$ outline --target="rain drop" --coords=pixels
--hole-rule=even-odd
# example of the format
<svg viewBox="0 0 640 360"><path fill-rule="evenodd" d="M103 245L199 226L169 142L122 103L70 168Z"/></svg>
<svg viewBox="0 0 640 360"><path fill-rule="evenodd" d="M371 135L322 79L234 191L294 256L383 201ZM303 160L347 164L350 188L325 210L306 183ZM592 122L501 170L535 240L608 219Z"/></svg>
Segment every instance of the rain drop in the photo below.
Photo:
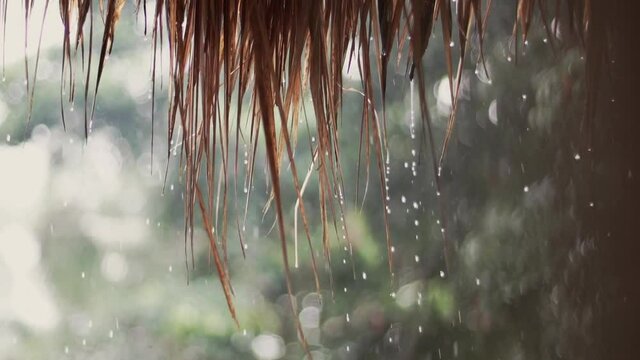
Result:
<svg viewBox="0 0 640 360"><path fill-rule="evenodd" d="M529 190L529 187L528 186L524 186L523 190L526 194Z"/></svg>
<svg viewBox="0 0 640 360"><path fill-rule="evenodd" d="M406 198L403 194L401 197L401 201L402 203L406 203Z"/></svg>
<svg viewBox="0 0 640 360"><path fill-rule="evenodd" d="M491 66L486 62L480 61L476 63L476 68L474 72L480 82L487 84L491 84L492 83L491 79L492 75Z"/></svg>
<svg viewBox="0 0 640 360"><path fill-rule="evenodd" d="M367 279L367 275L366 272L363 272L362 275L362 279L365 280Z"/></svg>
<svg viewBox="0 0 640 360"><path fill-rule="evenodd" d="M497 125L498 121L497 101L497 100L494 99L490 104L488 110L488 115L489 119L493 125Z"/></svg>
<svg viewBox="0 0 640 360"><path fill-rule="evenodd" d="M443 278L445 277L445 272L441 270L439 273L440 277Z"/></svg>

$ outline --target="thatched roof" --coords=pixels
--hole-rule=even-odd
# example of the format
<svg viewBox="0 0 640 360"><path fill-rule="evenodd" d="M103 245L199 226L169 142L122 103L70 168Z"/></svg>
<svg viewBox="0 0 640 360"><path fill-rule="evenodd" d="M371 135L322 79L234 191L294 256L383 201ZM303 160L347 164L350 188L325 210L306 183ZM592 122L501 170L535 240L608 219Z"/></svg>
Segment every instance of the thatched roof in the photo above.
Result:
<svg viewBox="0 0 640 360"><path fill-rule="evenodd" d="M260 137L264 140L280 237L288 291L292 294L280 191L280 164L284 159L290 166L306 236L310 237L293 149L296 143L298 118L304 94L310 94L317 123L318 138L313 150L321 191L322 214L343 214L342 205L333 198L342 191L338 125L343 91L342 68L356 51L374 56L360 56L357 66L361 75L363 98L362 129L375 140L371 149L368 141L361 142L364 156L378 165L381 198L385 200L384 157L387 151L384 104L386 93L387 71L393 50L404 49L405 58L399 59L407 68L407 76L417 81L421 113L428 140L436 187L440 186L438 170L442 164L455 122L456 102L469 41L472 34L478 36L481 49L487 22L491 21L492 0L327 0L323 1L285 0L155 0L153 8L144 0L137 0L135 6L154 26L144 30L151 35L154 53L159 54L164 39L168 39L170 81L169 138L173 137L177 125L182 128L186 221L190 229L194 226L194 209L200 209L221 283L233 318L235 314L227 267L216 237L226 243L226 228L221 232L213 231L215 198L221 196L224 209L222 223L226 224L227 193L216 194L215 177L219 176L224 182L238 172L237 160L238 126L244 97L249 97L253 116L250 138L252 155ZM60 14L64 29L63 81L74 84L77 76L86 77L84 90L77 92L69 91L69 96L83 96L85 100L85 130L93 115L106 58L118 36L118 25L126 0L100 0L97 6L92 0L59 0ZM588 106L595 104L595 83L606 60L606 23L594 9L602 2L587 0L518 0L513 25L513 47L516 54L518 44L526 40L532 26L538 26L553 34L550 17L558 18L574 36L574 43L586 49L587 62ZM440 26L444 45L455 39L460 44L460 57L455 59L449 46L444 46L453 106L442 147L434 145L427 107L422 59L435 26ZM82 70L71 67L78 50L87 51L88 66ZM34 0L23 0L24 15L29 19ZM0 9L4 19L7 15L9 0L0 0ZM94 21L104 20L103 34L95 34ZM93 41L101 43L100 53L91 55ZM156 55L153 60L154 104L155 100ZM376 81L381 85L381 98L373 92ZM31 107L35 84L30 84L30 103ZM222 168L215 168L217 156L222 158ZM198 182L203 170L206 174L206 183ZM391 238L387 229L387 248L391 249ZM231 117L231 107L237 107L237 116ZM389 269L393 273L393 262L389 256ZM95 87L89 88L90 79L94 79Z"/></svg>

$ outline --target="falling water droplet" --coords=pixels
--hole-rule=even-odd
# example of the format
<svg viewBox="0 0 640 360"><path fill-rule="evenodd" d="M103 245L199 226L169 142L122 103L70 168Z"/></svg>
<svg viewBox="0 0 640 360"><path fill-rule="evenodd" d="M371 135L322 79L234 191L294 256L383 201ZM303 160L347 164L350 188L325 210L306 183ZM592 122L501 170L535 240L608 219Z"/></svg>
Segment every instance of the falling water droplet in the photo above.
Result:
<svg viewBox="0 0 640 360"><path fill-rule="evenodd" d="M480 286L480 280L481 279L477 278L475 280L476 285L479 286Z"/></svg>
<svg viewBox="0 0 640 360"><path fill-rule="evenodd" d="M6 136L6 142L10 142L11 140L11 136L12 135L8 134Z"/></svg>
<svg viewBox="0 0 640 360"><path fill-rule="evenodd" d="M441 270L439 273L440 277L443 278L445 277L445 272Z"/></svg>
<svg viewBox="0 0 640 360"><path fill-rule="evenodd" d="M450 47L454 47L455 45L454 41L451 41L449 44Z"/></svg>
<svg viewBox="0 0 640 360"><path fill-rule="evenodd" d="M346 322L350 323L348 322L350 322L350 317L348 313L346 315Z"/></svg>
<svg viewBox="0 0 640 360"><path fill-rule="evenodd" d="M172 268L171 264L168 268L168 271L171 272L172 272Z"/></svg>
<svg viewBox="0 0 640 360"><path fill-rule="evenodd" d="M403 194L401 197L401 201L402 203L406 203L406 198Z"/></svg>
<svg viewBox="0 0 640 360"><path fill-rule="evenodd" d="M419 226L419 220L415 219L417 220L414 220L414 224L415 226Z"/></svg>
<svg viewBox="0 0 640 360"><path fill-rule="evenodd" d="M414 258L416 263L418 263L420 260L419 256L417 255L415 255Z"/></svg>
<svg viewBox="0 0 640 360"><path fill-rule="evenodd" d="M365 280L367 279L367 275L366 272L363 272L362 275L362 279Z"/></svg>
<svg viewBox="0 0 640 360"><path fill-rule="evenodd" d="M85 277L85 272L81 272L81 278L84 279Z"/></svg>
<svg viewBox="0 0 640 360"><path fill-rule="evenodd" d="M529 190L529 187L528 186L524 186L523 190L526 194Z"/></svg>

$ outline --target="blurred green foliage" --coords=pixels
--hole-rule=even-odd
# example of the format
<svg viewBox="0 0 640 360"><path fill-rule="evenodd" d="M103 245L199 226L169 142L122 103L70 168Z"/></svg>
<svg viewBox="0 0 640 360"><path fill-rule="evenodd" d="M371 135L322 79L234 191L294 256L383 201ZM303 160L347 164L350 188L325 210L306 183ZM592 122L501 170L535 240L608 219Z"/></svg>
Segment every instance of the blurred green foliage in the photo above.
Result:
<svg viewBox="0 0 640 360"><path fill-rule="evenodd" d="M554 52L543 31L532 34L515 63L508 51L511 5L501 3L492 16L499 18L488 31L485 49L491 80L476 71L477 44L473 43L470 57L466 61L454 139L443 169L443 193L437 197L422 123L405 73L395 71L390 75L386 111L389 145L389 223L395 249L387 255L377 169L372 161L369 179L357 175L361 96L345 92L341 120L343 168L345 172L346 227L354 249L351 257L341 228L331 232L331 265L326 264L322 251L317 179L311 178L305 196L323 291L320 299L315 295L308 242L299 228L299 268L292 269L301 321L316 359L453 359L561 359L567 345L566 333L578 333L589 324L586 312L576 316L568 309L566 280L582 258L588 257L589 244L575 238L575 208L591 206L575 203L576 181L569 174L589 156L567 139L581 111L582 60L578 51ZM67 132L61 132L58 76L39 80L32 124L25 128L25 97L20 66L13 67L1 87L3 102L8 105L7 120L0 125L0 135L11 134L11 145L31 141L34 125L44 123L61 144L50 155L51 182L67 170L89 166L68 156L68 151L86 153L100 135L119 155L118 189L91 208L72 202L61 207L53 195L44 196L35 230L42 246L42 271L61 319L51 331L35 330L16 321L6 321L2 335L13 340L2 348L0 358L155 359L294 359L304 357L289 309L273 212L260 213L268 197L262 157L258 159L244 236L247 246L244 259L236 231L229 231L229 263L241 328L233 326L213 267L205 234L197 228L192 245L184 239L179 149L173 153L166 141L166 91L159 91L154 128L155 147L152 159L149 145L151 137L149 87L128 85L128 78L148 71L149 43L125 33L137 33L140 25L127 15L119 31L100 91L93 133L84 145L81 95L77 97L72 113L66 104ZM443 140L447 116L438 97L438 85L447 73L437 34L425 58L430 109L437 145ZM283 176L286 222L293 225L295 194L291 177ZM309 139L303 130L295 155L299 169L306 169L310 163ZM126 277L109 276L109 253L126 262ZM448 270L443 260L443 227L454 254ZM232 205L230 220L245 210L240 178L238 206ZM130 240L98 240L112 229L113 237L140 232ZM410 138L411 101L415 104L415 139ZM120 205L138 197L141 205L131 211ZM396 271L392 279L387 266L387 256L394 256ZM43 57L59 67L58 49ZM95 235L96 219L101 219L108 232ZM163 179L167 153L171 154L168 181ZM288 231L289 253L294 254L293 227ZM367 198L355 198L357 185L361 195L368 182ZM114 227L129 221L133 225L114 231ZM308 114L309 128L314 129L314 119Z"/></svg>

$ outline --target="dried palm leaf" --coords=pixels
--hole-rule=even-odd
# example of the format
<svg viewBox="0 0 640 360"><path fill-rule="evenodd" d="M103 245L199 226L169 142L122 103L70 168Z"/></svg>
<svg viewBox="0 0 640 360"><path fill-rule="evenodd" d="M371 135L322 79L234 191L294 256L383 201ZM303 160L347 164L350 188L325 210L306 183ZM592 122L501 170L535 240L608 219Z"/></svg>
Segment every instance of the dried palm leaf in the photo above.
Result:
<svg viewBox="0 0 640 360"><path fill-rule="evenodd" d="M387 73L391 53L408 45L409 78L417 79L421 112L428 139L436 187L440 193L440 171L455 124L455 115L467 45L474 29L480 45L480 59L484 62L482 50L490 1L485 1L486 13L482 16L482 0L337 0L315 1L261 0L157 0L151 14L147 14L146 0L137 0L134 8L144 12L146 33L146 16L152 17L152 130L155 106L157 54L166 38L169 55L169 83L168 141L179 135L182 150L181 163L185 180L185 252L188 238L193 242L196 203L200 211L217 270L232 317L236 320L227 256L230 178L235 178L234 194L238 194L238 145L241 141L243 98L250 96L248 144L250 156L247 166L247 206L250 197L259 137L264 139L273 202L278 226L288 293L293 294L280 182L283 159L289 166L296 196L296 217L299 209L310 250L313 246L303 199L308 174L300 184L295 159L301 108L305 94L311 96L318 140L313 146L313 167L318 173L324 259L329 264L329 227L344 218L343 197L343 175L340 163L339 126L343 88L342 71L346 61L359 53L357 64L361 77L362 110L358 173L360 178L360 159L364 158L367 180L369 163L375 160L379 175L382 202L386 204L385 157L387 153L385 104ZM61 102L68 86L68 101L73 101L76 69L72 65L80 46L85 78L85 136L94 113L106 59L116 39L116 29L127 0L100 0L98 4L104 27L96 69L92 76L92 53L94 6L92 0L58 0L63 28ZM434 22L440 20L447 72L451 92L452 108L441 152L437 153L428 111L422 59L429 45ZM590 24L598 20L598 14L591 11L591 0L557 0L556 17L564 16L569 28L584 45L587 54L588 114L593 111L599 74L606 59L606 32L592 33ZM514 36L520 30L525 42L535 18L536 0L518 0L514 21ZM459 51L458 67L454 77L451 43L454 29L458 30ZM537 5L546 31L556 33L557 29L549 29L546 22L546 1L538 0ZM378 114L374 84L378 80L381 90L382 118ZM389 230L385 225L390 273L394 271ZM88 63L84 66L85 23L89 21ZM30 19L34 0L22 0L25 20ZM0 0L0 17L6 25L9 0ZM315 285L320 288L316 260L311 249ZM95 83L89 112L89 83L93 78ZM30 84L29 118L36 84ZM450 250L445 236L445 257L448 261ZM25 75L30 79L28 62L25 57ZM231 116L234 95L237 117ZM244 220L236 219L238 234ZM564 11L558 11L561 2L567 4ZM440 198L440 210L444 212L445 202ZM299 335L305 342L298 322ZM456 14L455 21L452 14L454 4Z"/></svg>

